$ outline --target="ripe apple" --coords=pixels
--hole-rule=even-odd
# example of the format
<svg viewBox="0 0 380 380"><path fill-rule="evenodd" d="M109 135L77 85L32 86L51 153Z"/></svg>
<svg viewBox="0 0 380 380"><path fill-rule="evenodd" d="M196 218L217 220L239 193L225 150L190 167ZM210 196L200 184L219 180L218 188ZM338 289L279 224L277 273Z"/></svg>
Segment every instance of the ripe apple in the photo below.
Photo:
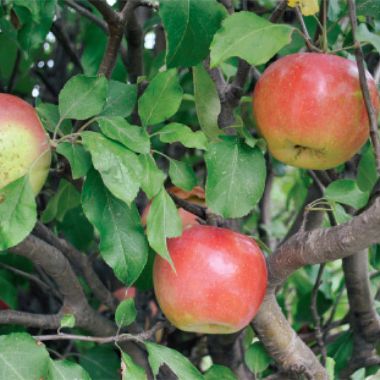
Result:
<svg viewBox="0 0 380 380"><path fill-rule="evenodd" d="M49 140L38 117L36 112L33 107L21 99L15 96L1 93L0 96L0 188L2 188L11 182L24 175L29 174L30 183L33 191L36 195L40 191L46 179L51 161L51 154Z"/></svg>
<svg viewBox="0 0 380 380"><path fill-rule="evenodd" d="M175 272L168 262L157 255L155 260L153 272L154 288L158 302L163 312L171 323L178 328L185 331L215 334L224 334L236 332L248 325L258 310L265 294L267 282L267 273L265 257L254 240L244 235L223 228L201 225L195 225L185 230L180 237L168 239L168 249L175 268Z"/></svg>
<svg viewBox="0 0 380 380"><path fill-rule="evenodd" d="M182 199L198 205L205 206L205 193L203 189L198 186L194 187L191 191L186 191L174 186L167 189L167 191L173 194ZM187 211L182 208L178 208L178 212L183 224L183 229L196 224L199 224L197 220L197 216ZM146 226L147 219L149 212L151 203L149 203L147 207L143 211L141 220L143 225Z"/></svg>
<svg viewBox="0 0 380 380"><path fill-rule="evenodd" d="M275 158L288 164L301 168L322 170L334 167L350 159L368 139L369 131L369 122L360 86L357 66L355 62L335 55L312 53L299 53L283 57L268 67L259 80L253 94L253 110L259 131L267 141L269 150ZM377 112L379 108L379 99L375 83L368 71L366 74L372 101Z"/></svg>

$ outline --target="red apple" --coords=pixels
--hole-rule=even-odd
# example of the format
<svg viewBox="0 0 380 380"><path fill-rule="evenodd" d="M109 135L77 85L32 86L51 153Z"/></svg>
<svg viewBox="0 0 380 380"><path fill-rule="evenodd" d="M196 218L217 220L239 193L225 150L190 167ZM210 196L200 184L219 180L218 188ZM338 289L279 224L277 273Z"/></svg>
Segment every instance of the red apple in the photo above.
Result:
<svg viewBox="0 0 380 380"><path fill-rule="evenodd" d="M357 66L355 62L335 55L312 53L299 53L284 57L269 66L257 83L253 95L253 109L259 131L266 140L271 154L277 159L293 166L310 169L325 169L332 168L350 159L368 139L369 131L369 123L367 113L361 91ZM379 100L375 82L367 71L367 79L374 108L379 111Z"/></svg>
<svg viewBox="0 0 380 380"><path fill-rule="evenodd" d="M197 186L190 191L185 191L177 187L171 187L166 190L173 194L182 199L198 205L205 206L205 192L201 187ZM183 224L183 229L193 225L198 224L197 216L187 211L182 208L178 208L178 212ZM146 225L147 219L149 212L151 203L149 203L147 207L143 211L141 219L144 226Z"/></svg>
<svg viewBox="0 0 380 380"><path fill-rule="evenodd" d="M0 302L0 310L5 310L9 309L9 305L3 301L1 299Z"/></svg>
<svg viewBox="0 0 380 380"><path fill-rule="evenodd" d="M49 140L39 119L36 112L33 107L21 99L12 95L6 94L0 94L0 188L2 188L11 182L24 175L29 174L29 179L34 193L37 194L41 189L46 179L51 161L51 156Z"/></svg>
<svg viewBox="0 0 380 380"><path fill-rule="evenodd" d="M154 288L158 302L163 312L171 323L181 330L202 333L223 334L236 332L248 325L258 310L265 294L267 282L267 273L265 257L254 240L244 235L223 228L201 225L197 225L186 229L180 237L168 239L168 249L176 271L174 271L168 262L157 255L155 260L153 272Z"/></svg>

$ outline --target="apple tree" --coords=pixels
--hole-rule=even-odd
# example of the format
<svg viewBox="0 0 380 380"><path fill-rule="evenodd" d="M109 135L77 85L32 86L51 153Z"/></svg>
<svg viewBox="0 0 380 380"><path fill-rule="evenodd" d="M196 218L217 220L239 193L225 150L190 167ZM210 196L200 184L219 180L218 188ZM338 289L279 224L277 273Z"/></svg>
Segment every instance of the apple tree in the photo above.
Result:
<svg viewBox="0 0 380 380"><path fill-rule="evenodd" d="M2 0L0 6L0 380L52 380L239 379L380 379L380 143L378 134L380 63L380 1L368 0Z"/></svg>

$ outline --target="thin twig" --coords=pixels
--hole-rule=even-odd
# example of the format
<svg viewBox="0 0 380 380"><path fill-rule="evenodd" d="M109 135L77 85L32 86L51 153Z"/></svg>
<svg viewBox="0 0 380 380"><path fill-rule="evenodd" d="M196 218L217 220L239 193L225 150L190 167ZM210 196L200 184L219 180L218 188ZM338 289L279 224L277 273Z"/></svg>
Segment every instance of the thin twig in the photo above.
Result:
<svg viewBox="0 0 380 380"><path fill-rule="evenodd" d="M206 208L187 201L180 198L170 192L168 192L168 193L177 205L187 211L195 215L204 220L205 220L207 216L206 212Z"/></svg>
<svg viewBox="0 0 380 380"><path fill-rule="evenodd" d="M287 5L287 0L282 0L277 6L270 17L269 20L274 23L279 21L283 15L286 9Z"/></svg>
<svg viewBox="0 0 380 380"><path fill-rule="evenodd" d="M326 362L327 353L324 341L324 335L322 331L321 318L318 312L317 305L317 297L320 285L321 285L321 280L325 266L325 264L321 264L319 268L318 274L312 291L311 300L311 310L312 314L315 324L315 334L316 340L322 356L321 361L324 366Z"/></svg>
<svg viewBox="0 0 380 380"><path fill-rule="evenodd" d="M10 271L18 275L36 283L40 288L44 290L49 292L51 291L51 287L41 280L38 277L26 272L6 264L0 262L0 267L1 267Z"/></svg>
<svg viewBox="0 0 380 380"><path fill-rule="evenodd" d="M65 0L64 3L76 11L90 20L108 34L108 24L99 18L93 13L73 0Z"/></svg>
<svg viewBox="0 0 380 380"><path fill-rule="evenodd" d="M80 335L72 334L65 334L65 333L50 335L39 335L33 337L39 341L75 340L80 341L94 342L99 344L118 343L128 341L133 341L138 343L142 343L146 340L151 339L154 334L158 331L168 326L168 322L159 322L150 329L141 333L137 334L131 334L127 333L123 334L105 337L89 336Z"/></svg>
<svg viewBox="0 0 380 380"><path fill-rule="evenodd" d="M356 40L357 26L356 9L354 0L348 0L350 20L351 22L353 38L356 47L355 50L355 55L359 73L359 77L361 89L365 103L370 125L370 136L372 144L374 149L376 160L376 165L378 174L380 174L380 140L378 134L377 118L377 114L371 99L369 88L366 76L366 70L364 64L364 57L360 42Z"/></svg>
<svg viewBox="0 0 380 380"><path fill-rule="evenodd" d="M300 6L296 6L295 11L296 15L301 27L302 33L302 35L304 39L308 50L311 51L315 51L320 52L320 49L319 49L313 45L312 40L309 33L303 18L302 13L299 7Z"/></svg>

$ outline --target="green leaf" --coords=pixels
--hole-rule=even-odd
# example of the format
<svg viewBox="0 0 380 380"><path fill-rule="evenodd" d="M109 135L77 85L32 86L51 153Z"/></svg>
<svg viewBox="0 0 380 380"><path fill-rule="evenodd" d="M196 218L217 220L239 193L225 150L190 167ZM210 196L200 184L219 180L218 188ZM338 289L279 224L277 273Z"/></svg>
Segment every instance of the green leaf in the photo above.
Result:
<svg viewBox="0 0 380 380"><path fill-rule="evenodd" d="M204 380L237 380L237 379L233 372L227 367L220 365L212 365L212 366L204 375Z"/></svg>
<svg viewBox="0 0 380 380"><path fill-rule="evenodd" d="M117 117L112 117L102 118L98 120L99 126L103 134L107 136L107 137L120 143L131 150L140 153L145 154L149 153L150 149L150 141L149 137L144 128L134 125L129 124L124 118L116 116Z"/></svg>
<svg viewBox="0 0 380 380"><path fill-rule="evenodd" d="M115 351L112 347L102 346L97 346L81 354L79 358L81 366L85 368L89 375L92 380L120 380L120 361L119 357Z"/></svg>
<svg viewBox="0 0 380 380"><path fill-rule="evenodd" d="M256 373L254 374L260 373L267 369L271 361L271 358L266 351L263 345L259 342L254 342L256 343L251 344L247 351L245 353L245 362L251 372Z"/></svg>
<svg viewBox="0 0 380 380"><path fill-rule="evenodd" d="M334 202L330 202L332 203L332 210L337 223L338 224L342 224L347 222L351 220L352 218L352 216L346 212L343 206L338 203Z"/></svg>
<svg viewBox="0 0 380 380"><path fill-rule="evenodd" d="M108 89L108 83L106 78L102 76L98 77L88 77L84 75L78 75L68 80L59 95L59 110L61 119L68 119L68 118L80 120L84 120L100 113L103 109L106 100Z"/></svg>
<svg viewBox="0 0 380 380"><path fill-rule="evenodd" d="M333 358L329 357L327 357L326 360L326 369L328 374L328 378L330 379L334 379L334 378L335 360Z"/></svg>
<svg viewBox="0 0 380 380"><path fill-rule="evenodd" d="M379 53L380 51L380 36L376 34L369 31L367 25L364 23L360 23L362 24L359 24L357 29L356 38L361 42L368 42L372 44Z"/></svg>
<svg viewBox="0 0 380 380"><path fill-rule="evenodd" d="M280 24L273 24L264 18L260 17L253 13L242 11L234 14L225 19L222 27L215 35L211 47L211 67L214 67L231 57L239 57L245 60L252 65L259 65L267 62L279 51L286 45L291 42L291 38L294 28L288 25Z"/></svg>
<svg viewBox="0 0 380 380"><path fill-rule="evenodd" d="M131 357L124 352L122 352L122 380L147 380L147 376L144 370L139 366L135 364Z"/></svg>
<svg viewBox="0 0 380 380"><path fill-rule="evenodd" d="M357 183L359 188L364 192L370 192L375 184L378 178L374 153L372 148L369 144L364 151L358 166L357 177Z"/></svg>
<svg viewBox="0 0 380 380"><path fill-rule="evenodd" d="M360 190L356 181L349 179L340 179L333 182L326 188L325 193L326 198L340 203L348 205L356 209L359 209L363 207L367 204L369 197L369 192L364 192Z"/></svg>
<svg viewBox="0 0 380 380"><path fill-rule="evenodd" d="M170 159L169 175L173 183L177 186L185 190L189 191L194 188L197 184L197 178L194 171L193 171L192 167L185 162L172 159Z"/></svg>
<svg viewBox="0 0 380 380"><path fill-rule="evenodd" d="M356 2L357 14L360 15L368 16L373 17L376 19L380 17L380 4L378 0L357 0Z"/></svg>
<svg viewBox="0 0 380 380"><path fill-rule="evenodd" d="M207 148L207 139L205 135L202 131L198 131L194 132L187 126L183 124L179 123L171 123L164 126L159 132L160 140L165 143L173 143L178 141L186 147L191 148L196 148L206 150Z"/></svg>
<svg viewBox="0 0 380 380"><path fill-rule="evenodd" d="M101 113L102 116L116 116L125 117L129 116L132 112L136 103L137 97L137 90L136 85L127 84L122 82L111 80L109 83L108 93L105 105L103 110Z"/></svg>
<svg viewBox="0 0 380 380"><path fill-rule="evenodd" d="M57 125L60 119L58 106L54 104L46 103L39 103L36 109L39 117L45 129L50 132L54 133ZM66 120L61 124L60 129L66 134L70 133L72 127L70 121Z"/></svg>
<svg viewBox="0 0 380 380"><path fill-rule="evenodd" d="M19 379L38 380L47 378L49 362L49 355L44 345L33 339L29 334L23 333L12 333L12 334L0 336L0 379Z"/></svg>
<svg viewBox="0 0 380 380"><path fill-rule="evenodd" d="M149 244L156 252L170 263L173 264L169 254L166 243L166 238L178 236L182 233L182 223L175 205L172 199L165 190L163 187L158 194L153 199L149 212L147 220L147 233Z"/></svg>
<svg viewBox="0 0 380 380"><path fill-rule="evenodd" d="M265 160L261 152L258 148L252 148L236 140L227 140L218 143L210 144L205 159L207 167L208 173L206 185L206 202L213 212L221 215L226 218L235 218L247 215L255 206L260 199L264 190L266 174Z"/></svg>
<svg viewBox="0 0 380 380"><path fill-rule="evenodd" d="M63 156L69 161L71 167L72 175L73 179L77 179L82 177L86 175L88 171L91 166L91 157L89 153L85 151L83 147L78 144L74 144L66 142L63 142L57 145L56 151Z"/></svg>
<svg viewBox="0 0 380 380"><path fill-rule="evenodd" d="M207 137L213 140L217 138L218 135L223 134L218 125L218 117L221 111L221 106L220 101L215 84L208 74L204 67L201 64L193 68L193 78L194 92L196 111L201 129L203 130Z"/></svg>
<svg viewBox="0 0 380 380"><path fill-rule="evenodd" d="M115 313L115 320L118 327L121 328L129 325L134 322L137 316L137 311L135 305L135 303L133 299L127 299L123 301L118 305L118 306Z"/></svg>
<svg viewBox="0 0 380 380"><path fill-rule="evenodd" d="M202 61L209 54L209 46L216 31L220 28L221 22L227 13L223 6L214 0L160 0L160 15L166 32L167 40L167 45L166 64L168 68L183 66L187 67L195 65Z"/></svg>
<svg viewBox="0 0 380 380"><path fill-rule="evenodd" d="M29 235L33 228L37 219L36 205L34 195L27 176L24 176L9 184L0 190L0 251L7 249L16 245Z"/></svg>
<svg viewBox="0 0 380 380"><path fill-rule="evenodd" d="M84 368L77 364L68 360L50 360L49 372L49 376L48 380L91 380L89 375Z"/></svg>
<svg viewBox="0 0 380 380"><path fill-rule="evenodd" d="M192 364L189 360L177 351L173 349L158 345L154 343L146 342L145 344L149 355L148 359L154 375L156 379L156 377L162 364L165 364L172 370L179 380L201 380L204 378L201 374Z"/></svg>
<svg viewBox="0 0 380 380"><path fill-rule="evenodd" d="M99 232L100 238L100 251L101 255L106 262L114 271L117 277L125 284L131 284L138 278L144 267L147 261L148 253L148 246L140 220L140 216L134 203L129 207L124 203L115 197L105 188L99 175L95 171L91 171L88 175L82 193L82 203L85 214L90 221Z"/></svg>
<svg viewBox="0 0 380 380"><path fill-rule="evenodd" d="M41 221L44 223L49 223L55 219L62 222L66 212L80 205L80 194L76 188L69 182L61 178L58 189L55 193L53 197L49 200L48 204L41 217Z"/></svg>
<svg viewBox="0 0 380 380"><path fill-rule="evenodd" d="M341 370L347 366L353 350L353 336L352 332L346 331L341 334L334 342L327 346L327 355L335 360L335 376ZM340 378L336 376L335 378Z"/></svg>
<svg viewBox="0 0 380 380"><path fill-rule="evenodd" d="M149 199L153 198L160 190L165 180L166 176L162 171L158 168L154 159L149 153L145 155L140 155L139 160L142 166L142 172L143 174L141 178L141 186L143 190L146 194Z"/></svg>
<svg viewBox="0 0 380 380"><path fill-rule="evenodd" d="M71 328L75 327L75 321L76 323L75 316L72 314L64 314L61 319L60 322L60 328Z"/></svg>
<svg viewBox="0 0 380 380"><path fill-rule="evenodd" d="M86 250L90 248L93 243L94 233L94 229L92 225L85 216L82 208L83 207L79 206L75 208L70 210L66 213L64 218L62 222L57 225L59 233L63 235L70 243L80 250Z"/></svg>
<svg viewBox="0 0 380 380"><path fill-rule="evenodd" d="M82 132L82 140L85 147L91 154L94 166L100 173L105 184L112 194L129 205L135 198L138 192L140 185L140 179L142 172L141 164L136 154L125 148L121 145L108 139L99 133L91 132Z"/></svg>
<svg viewBox="0 0 380 380"><path fill-rule="evenodd" d="M177 73L175 69L172 69L165 72L158 73L141 96L138 102L138 107L140 118L145 126L158 124L158 123L162 122L175 114L179 108L182 100L183 91L179 83Z"/></svg>
<svg viewBox="0 0 380 380"><path fill-rule="evenodd" d="M17 284L12 282L11 281L4 277L5 276L0 275L0 300L4 303L10 308L13 309L17 308L18 304L18 290L15 285Z"/></svg>

